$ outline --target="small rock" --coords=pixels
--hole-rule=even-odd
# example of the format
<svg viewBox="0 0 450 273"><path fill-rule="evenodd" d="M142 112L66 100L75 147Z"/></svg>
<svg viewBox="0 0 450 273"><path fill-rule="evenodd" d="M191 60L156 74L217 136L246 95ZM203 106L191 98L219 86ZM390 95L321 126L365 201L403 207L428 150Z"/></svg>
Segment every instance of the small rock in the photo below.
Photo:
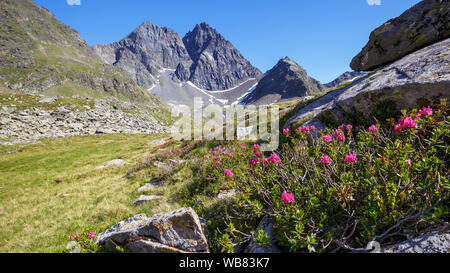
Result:
<svg viewBox="0 0 450 273"><path fill-rule="evenodd" d="M50 97L42 99L38 102L41 103L52 103L56 101L58 99L55 97Z"/></svg>
<svg viewBox="0 0 450 273"><path fill-rule="evenodd" d="M138 197L133 203L133 204L137 206L149 201L160 198L159 196L153 195L148 196L146 195L142 195Z"/></svg>
<svg viewBox="0 0 450 273"><path fill-rule="evenodd" d="M153 183L147 183L143 186L138 189L138 192L143 192L153 190L160 187L165 183L163 182L157 182Z"/></svg>
<svg viewBox="0 0 450 273"><path fill-rule="evenodd" d="M70 252L71 253L81 253L81 247L79 243L75 241L71 241L67 243L66 250Z"/></svg>
<svg viewBox="0 0 450 273"><path fill-rule="evenodd" d="M116 160L112 160L106 163L102 166L97 167L96 169L101 169L114 165L121 166L125 164L125 161L120 159L114 159Z"/></svg>
<svg viewBox="0 0 450 273"><path fill-rule="evenodd" d="M267 247L259 246L255 240L252 240L249 245L245 250L244 253L281 253L280 249L276 246L276 241L273 235L272 230L274 224L274 220L269 216L265 215L258 226L255 234L257 234L260 230L264 230L266 234L270 237L270 242L271 246Z"/></svg>
<svg viewBox="0 0 450 273"><path fill-rule="evenodd" d="M135 241L129 243L125 245L125 249L130 252L133 253L186 253L188 252L184 251L153 241L149 239L143 239Z"/></svg>
<svg viewBox="0 0 450 273"><path fill-rule="evenodd" d="M148 145L160 145L165 143L165 141L162 137L161 139L159 139L148 142Z"/></svg>
<svg viewBox="0 0 450 273"><path fill-rule="evenodd" d="M230 199L235 197L236 193L235 189L230 189L232 190L225 191L221 191L218 195L217 197L220 199Z"/></svg>

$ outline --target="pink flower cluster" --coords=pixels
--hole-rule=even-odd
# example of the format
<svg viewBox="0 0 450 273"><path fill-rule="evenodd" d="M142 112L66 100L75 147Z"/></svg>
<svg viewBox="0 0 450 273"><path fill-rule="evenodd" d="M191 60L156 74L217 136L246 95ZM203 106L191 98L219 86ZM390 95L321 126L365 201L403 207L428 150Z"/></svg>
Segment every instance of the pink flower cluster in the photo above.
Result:
<svg viewBox="0 0 450 273"><path fill-rule="evenodd" d="M379 130L379 128L375 125L371 125L373 126L370 126L368 130L370 131L368 132L375 132Z"/></svg>
<svg viewBox="0 0 450 273"><path fill-rule="evenodd" d="M325 164L326 165L331 164L332 161L328 155L325 155L321 157L321 162Z"/></svg>
<svg viewBox="0 0 450 273"><path fill-rule="evenodd" d="M337 128L343 131L346 129L347 130L352 130L353 126L349 124L350 125L345 125L343 124L341 125Z"/></svg>
<svg viewBox="0 0 450 273"><path fill-rule="evenodd" d="M345 134L342 129L338 129L336 130L335 130L334 134L335 138L339 141L345 142L346 139Z"/></svg>
<svg viewBox="0 0 450 273"><path fill-rule="evenodd" d="M95 232L89 232L88 237L88 239L90 239L94 237L95 237Z"/></svg>
<svg viewBox="0 0 450 273"><path fill-rule="evenodd" d="M331 142L332 141L332 137L328 134L327 134L322 137L322 138L324 142Z"/></svg>
<svg viewBox="0 0 450 273"><path fill-rule="evenodd" d="M285 135L289 133L289 128L285 128L284 130L283 128L283 134Z"/></svg>
<svg viewBox="0 0 450 273"><path fill-rule="evenodd" d="M347 156L346 154L345 161L346 163L350 163L357 162L358 158L357 160L357 155L355 154L348 154Z"/></svg>
<svg viewBox="0 0 450 273"><path fill-rule="evenodd" d="M233 175L232 171L228 169L224 169L224 172L227 177L232 177Z"/></svg>
<svg viewBox="0 0 450 273"><path fill-rule="evenodd" d="M255 165L259 163L259 160L257 159L253 159L249 161L249 165L251 166Z"/></svg>
<svg viewBox="0 0 450 273"><path fill-rule="evenodd" d="M265 158L263 163L266 164L271 162L274 163L279 163L280 161L280 159L278 155L274 153L269 156L271 157Z"/></svg>
<svg viewBox="0 0 450 273"><path fill-rule="evenodd" d="M312 126L302 126L297 128L298 131L304 133L308 134L312 131L316 131L314 130L316 129L314 125L310 125Z"/></svg>
<svg viewBox="0 0 450 273"><path fill-rule="evenodd" d="M431 107L426 107L424 108L419 111L419 115L421 115L428 116L433 114L433 111Z"/></svg>
<svg viewBox="0 0 450 273"><path fill-rule="evenodd" d="M400 119L398 124L394 126L394 131L398 133L399 132L405 129L412 128L417 128L417 124L415 120L411 117L404 117Z"/></svg>
<svg viewBox="0 0 450 273"><path fill-rule="evenodd" d="M281 198L282 202L285 203L291 203L295 201L295 199L294 195L290 194L291 193L284 192L282 193Z"/></svg>

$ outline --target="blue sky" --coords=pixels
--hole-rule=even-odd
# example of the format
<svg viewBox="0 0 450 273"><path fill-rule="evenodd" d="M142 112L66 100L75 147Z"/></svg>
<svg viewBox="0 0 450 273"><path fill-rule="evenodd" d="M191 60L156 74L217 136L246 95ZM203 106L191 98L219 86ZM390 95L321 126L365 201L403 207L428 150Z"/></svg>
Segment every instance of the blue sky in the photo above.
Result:
<svg viewBox="0 0 450 273"><path fill-rule="evenodd" d="M122 39L145 20L157 25L170 27L182 36L199 23L205 21L215 28L239 50L255 66L264 72L274 66L279 59L288 56L306 69L308 74L324 83L331 81L342 73L349 70L350 61L368 41L370 32L391 18L395 17L420 1L416 0L230 0L223 1L213 0L78 0L35 0L36 3L49 9L59 20L77 30L89 45L98 44L105 44ZM373 5L367 3L372 1Z"/></svg>

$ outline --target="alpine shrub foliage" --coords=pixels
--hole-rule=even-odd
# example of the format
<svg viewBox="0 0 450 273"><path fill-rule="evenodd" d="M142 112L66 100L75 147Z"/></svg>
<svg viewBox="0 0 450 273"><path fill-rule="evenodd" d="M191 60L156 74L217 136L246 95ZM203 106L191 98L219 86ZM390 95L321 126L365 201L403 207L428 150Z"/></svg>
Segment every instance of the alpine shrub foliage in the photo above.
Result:
<svg viewBox="0 0 450 273"><path fill-rule="evenodd" d="M227 237L227 244L236 246L250 239L235 229L244 222L261 219L262 215L271 215L275 222L273 230L279 245L293 252L329 252L362 249L370 242L389 243L406 239L448 220L449 212L449 200L448 155L450 128L447 103L444 99L438 109L425 108L421 110L403 111L403 116L399 121L400 126L391 125L385 128L374 124L368 128L346 125L318 132L314 128L283 131L287 140L276 154L261 155L256 149L239 151L243 155L232 158L225 151L223 158L217 156L205 164L209 178L203 181L226 181L238 190L238 197L234 199L233 214L227 220L229 235L225 233L217 240L222 243ZM232 171L234 175L230 177L224 174L224 169ZM220 151L230 149L238 150L240 146L226 148L220 147Z"/></svg>

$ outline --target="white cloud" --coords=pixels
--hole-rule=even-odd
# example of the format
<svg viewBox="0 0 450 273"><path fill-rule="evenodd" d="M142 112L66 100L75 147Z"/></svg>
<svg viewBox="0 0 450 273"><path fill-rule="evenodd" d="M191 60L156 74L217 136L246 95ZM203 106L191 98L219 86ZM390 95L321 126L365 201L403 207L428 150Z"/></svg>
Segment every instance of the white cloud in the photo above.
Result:
<svg viewBox="0 0 450 273"><path fill-rule="evenodd" d="M367 0L367 4L371 6L375 5L380 6L381 4L381 0Z"/></svg>
<svg viewBox="0 0 450 273"><path fill-rule="evenodd" d="M71 6L75 5L79 5L77 6L81 5L81 0L66 0L67 4Z"/></svg>

